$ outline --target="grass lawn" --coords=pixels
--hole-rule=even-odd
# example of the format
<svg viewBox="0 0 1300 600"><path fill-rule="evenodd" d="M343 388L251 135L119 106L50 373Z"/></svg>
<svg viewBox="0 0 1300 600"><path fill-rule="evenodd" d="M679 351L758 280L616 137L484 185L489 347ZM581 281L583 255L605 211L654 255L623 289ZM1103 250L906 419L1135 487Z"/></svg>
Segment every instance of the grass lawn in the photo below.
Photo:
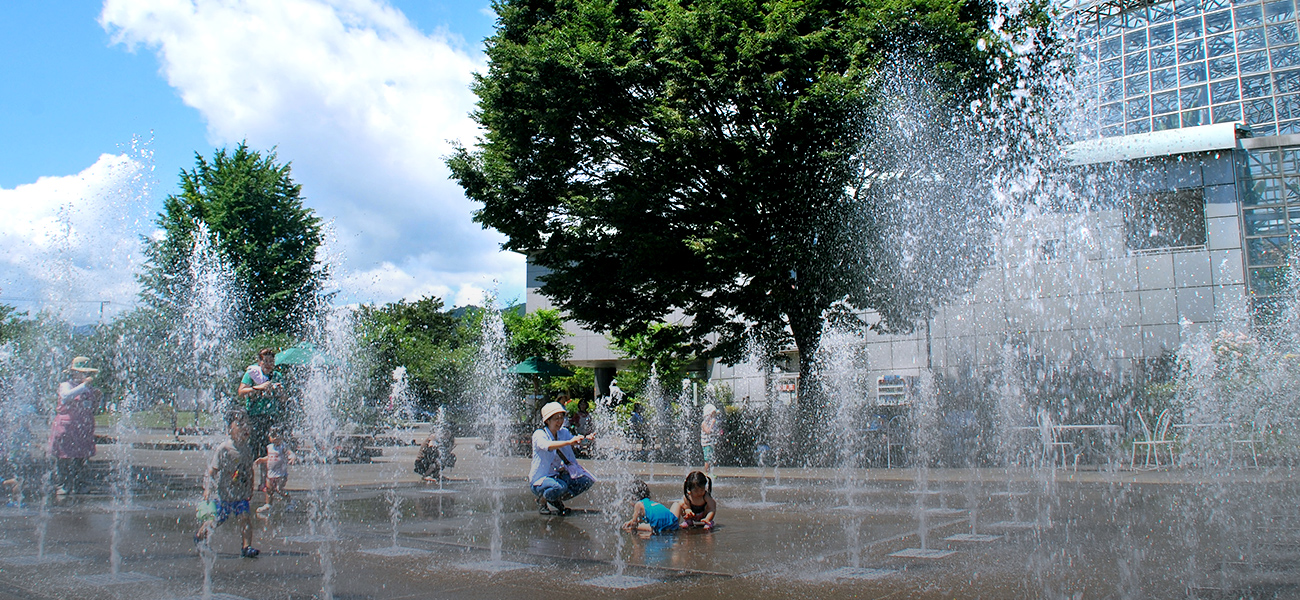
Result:
<svg viewBox="0 0 1300 600"><path fill-rule="evenodd" d="M139 428L153 428L172 429L171 415L155 410L132 412L130 425ZM110 428L115 426L122 414L105 412L96 415L95 419L97 427ZM177 419L177 426L182 428L195 426L195 413L191 411L181 411ZM209 414L200 411L198 421L198 427L209 427L219 421Z"/></svg>

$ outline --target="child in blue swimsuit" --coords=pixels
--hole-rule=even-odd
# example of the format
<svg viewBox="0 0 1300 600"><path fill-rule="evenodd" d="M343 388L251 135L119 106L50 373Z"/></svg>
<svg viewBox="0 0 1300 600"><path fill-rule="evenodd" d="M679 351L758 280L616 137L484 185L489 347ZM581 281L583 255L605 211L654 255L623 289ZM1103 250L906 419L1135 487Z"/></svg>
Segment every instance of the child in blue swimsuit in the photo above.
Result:
<svg viewBox="0 0 1300 600"><path fill-rule="evenodd" d="M634 512L631 519L623 524L623 529L630 531L636 531L646 534L676 531L678 527L678 517L663 505L650 499L651 494L648 486L644 481L636 480L631 485L631 494L633 501Z"/></svg>

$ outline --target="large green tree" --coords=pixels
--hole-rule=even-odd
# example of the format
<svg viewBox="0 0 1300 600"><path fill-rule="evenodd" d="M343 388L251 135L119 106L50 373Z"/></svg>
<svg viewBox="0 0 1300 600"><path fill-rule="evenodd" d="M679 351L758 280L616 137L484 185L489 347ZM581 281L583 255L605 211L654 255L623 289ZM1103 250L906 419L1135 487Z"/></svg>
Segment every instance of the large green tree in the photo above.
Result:
<svg viewBox="0 0 1300 600"><path fill-rule="evenodd" d="M455 404L462 394L465 379L477 347L473 324L445 309L442 301L435 297L426 297L413 301L400 301L377 307L366 305L359 307L357 322L360 329L360 339L371 362L368 396L374 399L384 398L388 395L392 372L399 366L406 368L408 381L417 404L428 411L445 404Z"/></svg>
<svg viewBox="0 0 1300 600"><path fill-rule="evenodd" d="M190 305L196 285L195 236L205 231L227 270L232 298L239 306L237 321L242 333L297 333L319 303L326 272L316 255L322 240L320 219L302 203L301 186L292 180L289 163L279 164L274 152L260 153L241 143L232 151L218 149L210 161L197 154L195 168L180 171L180 192L167 198L156 222L163 237L146 240L146 263L139 277L144 304L173 319Z"/></svg>
<svg viewBox="0 0 1300 600"><path fill-rule="evenodd" d="M749 335L799 348L807 391L816 396L813 367L828 308L878 311L883 329L906 330L928 315L947 290L968 285L974 278L954 272L918 277L926 253L908 254L909 248L889 240L916 220L887 213L902 181L936 181L943 178L904 161L918 156L887 147L880 131L893 125L888 97L898 90L898 63L911 60L930 94L923 110L929 124L958 125L1007 69L1024 66L1014 59L993 60L1006 49L989 29L998 4L983 0L519 0L495 2L499 27L487 43L489 70L475 79L479 105L474 117L486 132L474 148L459 148L447 163L469 197L483 204L475 219L506 234L505 246L550 269L541 290L576 320L625 339L678 311L689 349L735 360ZM806 423L816 421L818 402L807 402ZM921 293L902 289L914 282L932 286Z"/></svg>

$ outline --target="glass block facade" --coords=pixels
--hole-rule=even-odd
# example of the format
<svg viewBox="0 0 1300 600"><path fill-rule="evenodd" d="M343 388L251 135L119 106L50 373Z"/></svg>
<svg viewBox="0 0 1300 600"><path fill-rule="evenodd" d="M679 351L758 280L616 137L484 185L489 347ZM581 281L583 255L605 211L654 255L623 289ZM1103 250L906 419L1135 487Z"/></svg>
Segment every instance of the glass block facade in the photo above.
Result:
<svg viewBox="0 0 1300 600"><path fill-rule="evenodd" d="M1292 238L1300 234L1300 147L1265 147L1249 149L1245 152L1246 161L1241 200L1242 212L1243 246L1247 269L1247 282L1257 316L1266 321L1280 306L1276 299L1286 293L1285 268Z"/></svg>
<svg viewBox="0 0 1300 600"><path fill-rule="evenodd" d="M1245 121L1255 137L1300 133L1300 37L1294 0L1169 0L1149 4L1141 2L1109 2L1085 6L1074 12L1078 66L1077 85L1088 106L1095 108L1095 117L1079 133L1081 138L1109 137L1224 122Z"/></svg>

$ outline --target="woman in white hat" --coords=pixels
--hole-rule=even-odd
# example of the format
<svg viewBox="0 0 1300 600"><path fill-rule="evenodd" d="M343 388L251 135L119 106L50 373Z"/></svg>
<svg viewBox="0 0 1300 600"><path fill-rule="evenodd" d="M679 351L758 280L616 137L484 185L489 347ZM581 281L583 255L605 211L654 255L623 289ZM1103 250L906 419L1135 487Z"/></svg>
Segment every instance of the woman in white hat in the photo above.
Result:
<svg viewBox="0 0 1300 600"><path fill-rule="evenodd" d="M58 385L58 400L50 434L50 454L55 460L56 469L55 476L60 492L77 493L83 484L87 461L96 451L94 436L94 413L101 401L101 392L90 385L98 370L88 366L91 359L85 357L76 357L65 371L69 378Z"/></svg>
<svg viewBox="0 0 1300 600"><path fill-rule="evenodd" d="M595 482L594 477L577 463L573 448L586 440L593 440L594 436L574 435L563 426L566 415L564 407L556 401L544 405L541 412L543 426L532 435L533 457L529 481L541 514L566 516L572 511L563 502L579 495L591 487Z"/></svg>

